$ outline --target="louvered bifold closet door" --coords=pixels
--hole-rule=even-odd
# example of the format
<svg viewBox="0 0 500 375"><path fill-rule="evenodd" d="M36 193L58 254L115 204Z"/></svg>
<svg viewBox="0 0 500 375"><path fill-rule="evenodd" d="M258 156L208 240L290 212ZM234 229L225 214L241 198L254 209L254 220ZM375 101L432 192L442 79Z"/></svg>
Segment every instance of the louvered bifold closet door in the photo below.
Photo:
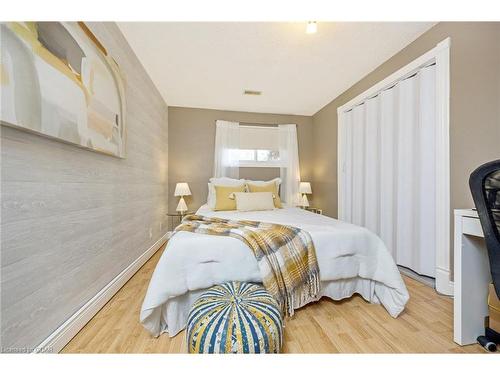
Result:
<svg viewBox="0 0 500 375"><path fill-rule="evenodd" d="M341 182L343 189L341 219L365 227L378 234L384 242L398 264L409 268L420 274L431 276L435 276L436 210L436 119L435 96L435 66L429 66L421 69L414 75L401 81L363 102L344 114L343 139L343 154L344 162Z"/></svg>

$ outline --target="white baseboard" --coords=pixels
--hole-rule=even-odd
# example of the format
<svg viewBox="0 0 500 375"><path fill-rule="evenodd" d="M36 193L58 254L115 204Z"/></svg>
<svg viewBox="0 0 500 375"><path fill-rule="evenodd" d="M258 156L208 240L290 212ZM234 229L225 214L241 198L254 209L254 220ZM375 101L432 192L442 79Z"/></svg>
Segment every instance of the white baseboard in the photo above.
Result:
<svg viewBox="0 0 500 375"><path fill-rule="evenodd" d="M448 290L450 294L449 294L450 296L454 296L454 283L453 281L449 281L448 284Z"/></svg>
<svg viewBox="0 0 500 375"><path fill-rule="evenodd" d="M168 238L169 232L167 232L146 251L127 267L74 314L41 343L35 348L34 353L59 352L92 318L117 292L142 266L146 261L150 259L165 242Z"/></svg>
<svg viewBox="0 0 500 375"><path fill-rule="evenodd" d="M450 272L446 270L438 268L436 268L436 291L440 293L445 295L452 296L454 295L454 284L450 279Z"/></svg>

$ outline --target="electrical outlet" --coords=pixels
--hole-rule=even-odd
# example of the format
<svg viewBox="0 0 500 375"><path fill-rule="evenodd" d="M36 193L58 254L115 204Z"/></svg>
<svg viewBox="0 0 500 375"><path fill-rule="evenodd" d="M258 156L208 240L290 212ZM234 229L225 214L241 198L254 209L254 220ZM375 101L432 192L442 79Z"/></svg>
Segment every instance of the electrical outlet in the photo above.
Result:
<svg viewBox="0 0 500 375"><path fill-rule="evenodd" d="M153 230L150 226L149 231L149 238L152 239L153 235Z"/></svg>

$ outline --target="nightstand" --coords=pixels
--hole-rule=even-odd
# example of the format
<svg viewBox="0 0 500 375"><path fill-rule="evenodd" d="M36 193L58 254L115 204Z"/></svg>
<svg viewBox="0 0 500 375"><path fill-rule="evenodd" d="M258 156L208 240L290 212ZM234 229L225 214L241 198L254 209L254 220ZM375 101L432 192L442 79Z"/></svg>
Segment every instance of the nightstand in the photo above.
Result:
<svg viewBox="0 0 500 375"><path fill-rule="evenodd" d="M168 225L168 229L169 231L173 231L177 225L181 223L182 219L186 216L192 214L194 214L194 212L186 212L182 214L178 212L174 212L176 213L168 213L166 214L169 219Z"/></svg>

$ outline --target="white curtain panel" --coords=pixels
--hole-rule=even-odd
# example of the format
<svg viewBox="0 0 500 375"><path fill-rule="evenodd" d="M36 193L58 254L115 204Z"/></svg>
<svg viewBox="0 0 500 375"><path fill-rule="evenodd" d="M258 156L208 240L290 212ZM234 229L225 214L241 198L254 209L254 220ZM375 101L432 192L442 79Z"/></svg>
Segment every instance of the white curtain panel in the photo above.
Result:
<svg viewBox="0 0 500 375"><path fill-rule="evenodd" d="M344 114L342 128L342 137L343 162L341 178L342 196L342 210L340 219L366 227L380 236L391 252L397 264L407 267L422 275L435 276L436 233L436 99L435 66L428 66L421 69L414 75L368 99Z"/></svg>
<svg viewBox="0 0 500 375"><path fill-rule="evenodd" d="M240 128L238 122L233 122L217 120L216 125L215 150L214 155L214 177L227 177L237 179L239 178L239 154L238 154L240 139Z"/></svg>
<svg viewBox="0 0 500 375"><path fill-rule="evenodd" d="M287 124L285 125L279 125L279 133L280 145L279 154L282 165L280 169L280 177L282 181L281 186L280 195L283 201L287 203L288 206L296 206L300 205L300 199L299 186L301 178L300 177L300 169L298 148L296 124Z"/></svg>

